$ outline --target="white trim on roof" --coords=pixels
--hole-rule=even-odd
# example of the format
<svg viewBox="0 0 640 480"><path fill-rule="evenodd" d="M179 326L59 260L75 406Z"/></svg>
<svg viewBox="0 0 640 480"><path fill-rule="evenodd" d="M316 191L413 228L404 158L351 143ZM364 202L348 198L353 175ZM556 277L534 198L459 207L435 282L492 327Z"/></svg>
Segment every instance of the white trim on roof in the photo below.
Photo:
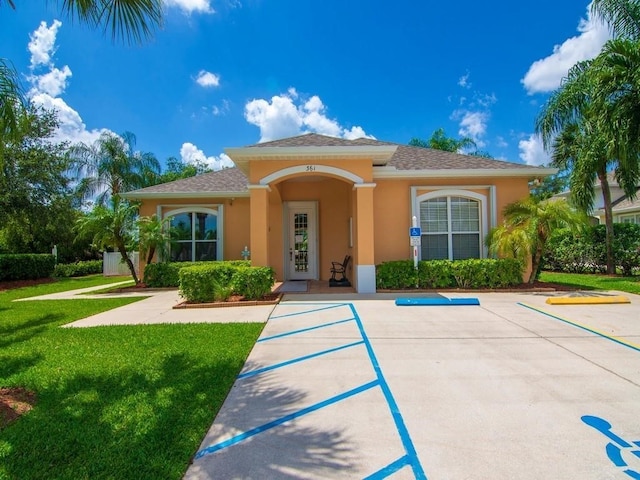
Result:
<svg viewBox="0 0 640 480"><path fill-rule="evenodd" d="M559 171L555 168L524 167L522 168L499 168L493 169L487 168L475 169L471 168L467 169L424 169L418 170L374 169L373 174L373 179L417 178L415 177L434 178L458 178L481 177L544 177L555 174Z"/></svg>
<svg viewBox="0 0 640 480"><path fill-rule="evenodd" d="M356 184L360 184L363 183L363 179L349 171L339 168L331 166L321 165L310 164L306 165L298 165L282 169L272 173L262 178L259 182L262 185L267 185L284 177L298 174L302 176L306 174L317 174L322 173L336 176L350 181Z"/></svg>
<svg viewBox="0 0 640 480"><path fill-rule="evenodd" d="M240 192L218 191L180 192L128 192L119 195L124 198L132 200L143 199L163 199L167 198L182 199L199 198L197 199L208 198L237 198L248 197L250 196L248 191Z"/></svg>

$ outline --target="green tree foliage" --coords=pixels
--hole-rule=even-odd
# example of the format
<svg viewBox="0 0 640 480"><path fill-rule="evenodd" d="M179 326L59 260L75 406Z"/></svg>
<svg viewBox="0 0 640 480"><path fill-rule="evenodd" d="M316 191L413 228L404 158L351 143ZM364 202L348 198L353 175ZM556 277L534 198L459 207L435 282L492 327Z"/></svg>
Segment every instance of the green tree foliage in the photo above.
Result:
<svg viewBox="0 0 640 480"><path fill-rule="evenodd" d="M476 142L471 137L463 137L459 139L447 136L443 128L439 128L432 133L431 137L427 140L416 138L412 138L409 143L410 146L433 149L457 153L467 151L467 155L489 158L494 158L487 152L482 150L478 150Z"/></svg>
<svg viewBox="0 0 640 480"><path fill-rule="evenodd" d="M516 202L506 206L503 212L504 219L503 224L492 229L485 240L490 252L494 255L517 258L528 258L531 262L532 270L527 283L533 283L538 276L543 256L546 250L548 241L555 230L562 228L580 228L586 224L586 217L575 210L564 200L540 200L534 197L530 197L525 200Z"/></svg>
<svg viewBox="0 0 640 480"><path fill-rule="evenodd" d="M99 204L104 205L112 197L131 190L148 186L150 179L158 176L160 171L160 164L152 153L135 151L136 137L132 132L126 132L120 136L110 132L104 132L92 145L80 144L73 146L70 150L70 155L73 160L73 168L78 180L78 195L84 199L94 200Z"/></svg>
<svg viewBox="0 0 640 480"><path fill-rule="evenodd" d="M121 253L122 262L126 263L136 284L140 282L128 253L133 242L138 206L122 200L117 196L113 196L109 206L98 204L89 213L78 220L76 226L78 233L92 236L94 246L101 251L112 246Z"/></svg>
<svg viewBox="0 0 640 480"><path fill-rule="evenodd" d="M139 249L140 255L145 258L145 264L150 264L157 252L162 259L169 241L168 228L169 219L160 220L156 215L149 217L140 217L137 221L139 241Z"/></svg>
<svg viewBox="0 0 640 480"><path fill-rule="evenodd" d="M205 163L193 164L187 164L174 157L167 158L165 171L159 176L156 183L165 183L177 180L191 177L212 171Z"/></svg>
<svg viewBox="0 0 640 480"><path fill-rule="evenodd" d="M633 40L640 40L640 3L636 0L593 0L591 4L591 11L596 17L601 19L608 24L612 32L616 38L625 38Z"/></svg>
<svg viewBox="0 0 640 480"><path fill-rule="evenodd" d="M48 253L57 244L61 259L70 260L83 257L82 252L85 246L74 241L73 225L78 215L66 173L69 164L65 155L66 145L51 140L57 125L55 114L30 105L18 116L13 139L5 138L0 147L0 250L13 253Z"/></svg>

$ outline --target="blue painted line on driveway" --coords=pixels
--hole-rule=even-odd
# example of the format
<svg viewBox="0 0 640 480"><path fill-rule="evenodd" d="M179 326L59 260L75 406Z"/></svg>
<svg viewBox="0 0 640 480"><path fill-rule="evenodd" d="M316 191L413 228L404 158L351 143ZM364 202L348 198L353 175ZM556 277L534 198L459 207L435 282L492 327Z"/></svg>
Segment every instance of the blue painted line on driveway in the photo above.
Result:
<svg viewBox="0 0 640 480"><path fill-rule="evenodd" d="M517 304L521 306L532 310L547 316L563 322L599 336L636 351L640 352L640 346L619 338L611 336L590 327L564 318L530 305L522 303Z"/></svg>
<svg viewBox="0 0 640 480"><path fill-rule="evenodd" d="M270 366L246 372L238 375L238 379L254 376L269 371L310 359L314 358L345 349L364 344L364 340L336 347L300 357L295 358L287 361Z"/></svg>
<svg viewBox="0 0 640 480"><path fill-rule="evenodd" d="M400 470L405 467L410 465L411 461L409 457L406 455L386 466L374 473L364 478L364 480L381 480L386 478Z"/></svg>
<svg viewBox="0 0 640 480"><path fill-rule="evenodd" d="M347 305L348 304L332 304L323 308L312 309L299 312L275 316L269 316L269 320L284 318L294 316L305 315L303 314L314 313L320 311L332 309ZM300 303L294 304L288 303L285 305L307 305L309 304ZM327 305L325 304L318 304L321 305Z"/></svg>
<svg viewBox="0 0 640 480"><path fill-rule="evenodd" d="M332 326L345 323L351 322L355 319L351 318L343 320L322 324L315 326L283 333L259 339L257 343L293 335Z"/></svg>
<svg viewBox="0 0 640 480"><path fill-rule="evenodd" d="M238 443L251 437L282 424L323 408L373 388L379 384L379 380L375 380L343 393L290 414L255 428L224 441L205 448L196 453L195 459L211 454Z"/></svg>
<svg viewBox="0 0 640 480"><path fill-rule="evenodd" d="M371 362L378 379L381 388L389 407L399 435L406 452L416 480L426 480L427 478L418 458L416 451L397 404L385 379L379 364L369 340L366 334L362 323L353 304L349 304L359 329L368 353Z"/></svg>

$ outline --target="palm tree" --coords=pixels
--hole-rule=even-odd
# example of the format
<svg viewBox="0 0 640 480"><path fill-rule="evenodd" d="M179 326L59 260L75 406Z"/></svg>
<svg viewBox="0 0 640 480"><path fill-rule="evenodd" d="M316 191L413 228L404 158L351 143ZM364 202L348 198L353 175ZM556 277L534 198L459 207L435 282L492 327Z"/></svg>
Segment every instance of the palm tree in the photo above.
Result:
<svg viewBox="0 0 640 480"><path fill-rule="evenodd" d="M151 37L155 28L162 25L163 17L163 0L62 0L61 12L73 20L77 19L80 23L103 30L105 33L110 31L113 40L122 39L130 43L139 43ZM0 0L0 7L3 2L7 2L11 8L15 8L14 0Z"/></svg>
<svg viewBox="0 0 640 480"><path fill-rule="evenodd" d="M25 112L25 101L16 70L4 59L0 58L0 149L8 141L14 138L18 132L18 125L21 114Z"/></svg>
<svg viewBox="0 0 640 480"><path fill-rule="evenodd" d="M141 217L138 219L139 245L140 255L146 257L145 263L150 265L157 251L161 259L165 252L169 238L168 231L168 219L161 220L155 215L148 217Z"/></svg>
<svg viewBox="0 0 640 480"><path fill-rule="evenodd" d="M107 247L116 247L121 254L122 262L126 263L134 280L137 285L139 280L132 261L129 257L128 252L129 247L133 242L133 235L138 206L122 200L116 196L111 199L111 206L96 205L93 210L79 219L76 225L78 233L84 235L92 235L94 247L102 251Z"/></svg>
<svg viewBox="0 0 640 480"><path fill-rule="evenodd" d="M525 200L516 202L506 206L503 212L504 221L502 225L491 230L485 240L490 252L495 255L524 259L529 258L531 262L531 274L526 282L533 283L537 277L541 266L541 262L546 250L547 243L553 232L560 228L576 228L585 224L585 217L570 206L566 201L553 199L541 200L534 197L530 197Z"/></svg>
<svg viewBox="0 0 640 480"><path fill-rule="evenodd" d="M594 15L607 23L615 37L632 39L636 40L640 39L640 3L636 0L593 0L591 6L591 10Z"/></svg>
<svg viewBox="0 0 640 480"><path fill-rule="evenodd" d="M470 148L476 148L476 142L472 139L468 137L457 139L451 137L447 137L444 128L440 128L435 130L428 141L417 138L412 138L409 143L410 146L420 147L452 152L456 152Z"/></svg>
<svg viewBox="0 0 640 480"><path fill-rule="evenodd" d="M147 186L150 171L159 176L160 164L152 153L142 153L135 150L136 138L134 134L127 132L119 136L111 132L105 132L92 145L80 144L70 148L70 154L74 162L74 168L76 175L79 180L78 191L81 198L85 199L95 197L97 204L105 204L110 198L130 190Z"/></svg>

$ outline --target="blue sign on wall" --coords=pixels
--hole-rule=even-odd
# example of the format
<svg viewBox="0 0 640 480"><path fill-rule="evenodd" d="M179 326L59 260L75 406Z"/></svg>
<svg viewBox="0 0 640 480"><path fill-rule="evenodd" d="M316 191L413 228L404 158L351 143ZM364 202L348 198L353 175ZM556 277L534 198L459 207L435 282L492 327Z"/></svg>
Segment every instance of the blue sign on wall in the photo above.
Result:
<svg viewBox="0 0 640 480"><path fill-rule="evenodd" d="M413 237L420 237L421 235L421 228L419 227L414 227L410 228L410 236Z"/></svg>

